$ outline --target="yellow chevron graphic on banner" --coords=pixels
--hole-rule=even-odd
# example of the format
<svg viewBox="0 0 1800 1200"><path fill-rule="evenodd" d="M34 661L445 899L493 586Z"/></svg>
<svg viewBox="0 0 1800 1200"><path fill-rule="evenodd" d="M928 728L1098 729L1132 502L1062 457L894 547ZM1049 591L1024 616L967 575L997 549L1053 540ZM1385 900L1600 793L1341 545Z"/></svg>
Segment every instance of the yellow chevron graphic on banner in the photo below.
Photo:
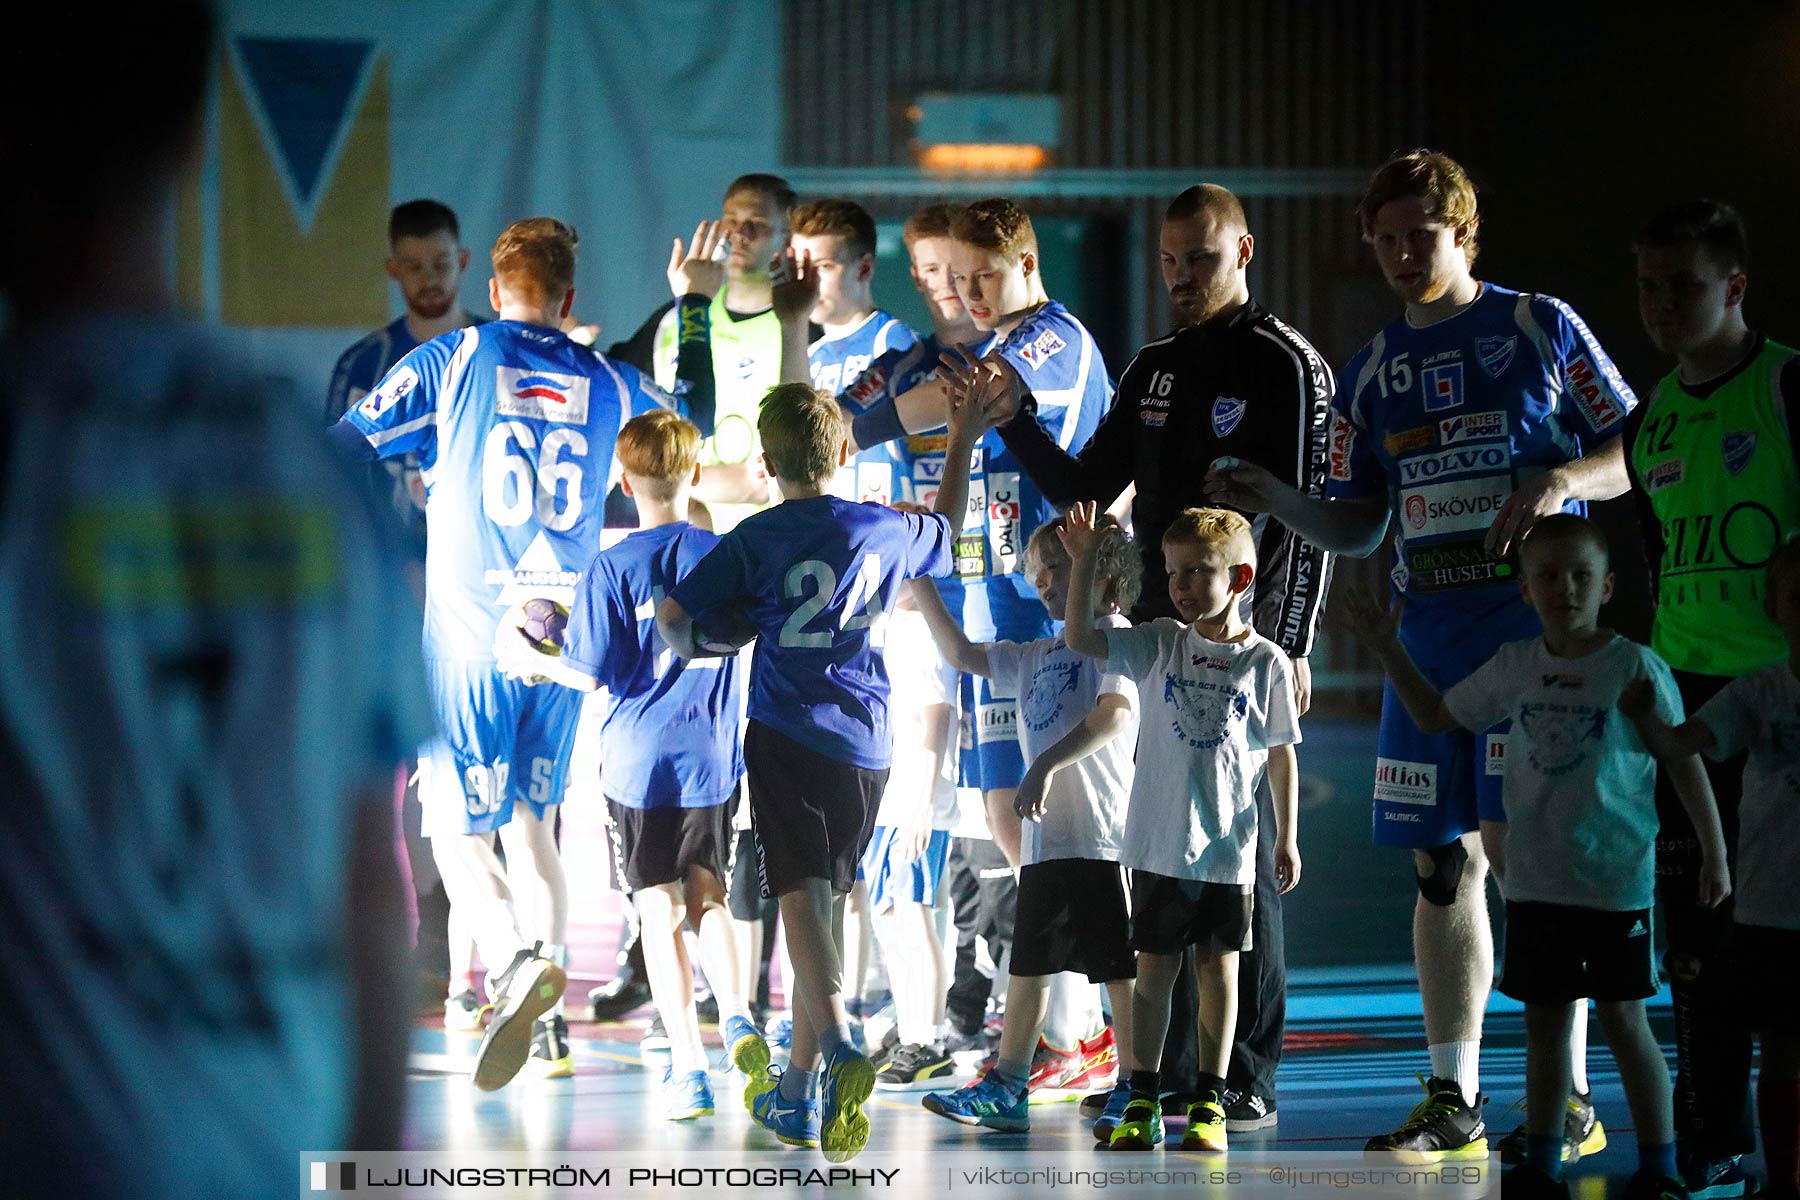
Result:
<svg viewBox="0 0 1800 1200"><path fill-rule="evenodd" d="M387 253L385 235L390 193L390 72L386 58L376 60L360 105L352 115L330 178L319 182L317 205L310 228L303 226L280 176L275 154L258 122L237 63L228 54L220 74L218 137L218 220L217 261L220 316L226 324L241 326L373 327L387 321L387 284L380 265ZM176 279L184 301L200 296L200 245L186 244ZM185 196L180 231L201 227L196 193L190 213Z"/></svg>

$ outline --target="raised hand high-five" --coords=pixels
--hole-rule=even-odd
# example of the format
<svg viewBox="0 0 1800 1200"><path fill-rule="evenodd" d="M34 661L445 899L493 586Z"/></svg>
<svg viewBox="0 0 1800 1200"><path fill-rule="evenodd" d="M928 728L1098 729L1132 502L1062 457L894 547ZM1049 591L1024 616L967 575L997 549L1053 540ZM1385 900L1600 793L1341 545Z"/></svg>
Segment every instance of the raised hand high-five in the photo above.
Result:
<svg viewBox="0 0 1800 1200"><path fill-rule="evenodd" d="M666 273L672 293L677 297L690 294L699 294L711 299L724 287L726 273L721 248L725 245L726 237L721 222L703 220L697 226L687 247L679 237L673 239L671 254Z"/></svg>
<svg viewBox="0 0 1800 1200"><path fill-rule="evenodd" d="M1065 524L1057 531L1059 539L1073 563L1094 555L1104 534L1095 527L1097 505L1091 501L1077 502L1068 512Z"/></svg>
<svg viewBox="0 0 1800 1200"><path fill-rule="evenodd" d="M1023 382L1011 364L997 356L978 360L963 347L953 346L940 353L937 376L945 383L951 404L961 400L978 402L982 416L982 429L993 428L1008 422L1020 411L1025 390Z"/></svg>
<svg viewBox="0 0 1800 1200"><path fill-rule="evenodd" d="M789 246L771 260L770 269L772 305L778 318L784 323L806 321L818 297L818 273L812 262L809 251L796 252Z"/></svg>

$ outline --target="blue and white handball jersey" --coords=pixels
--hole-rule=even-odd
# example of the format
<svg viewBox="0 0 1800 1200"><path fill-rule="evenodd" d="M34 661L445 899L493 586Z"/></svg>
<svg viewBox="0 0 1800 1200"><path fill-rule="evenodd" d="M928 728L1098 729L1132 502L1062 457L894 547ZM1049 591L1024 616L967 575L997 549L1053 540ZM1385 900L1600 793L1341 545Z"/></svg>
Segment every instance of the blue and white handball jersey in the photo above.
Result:
<svg viewBox="0 0 1800 1200"><path fill-rule="evenodd" d="M590 677L611 694L601 733L602 791L610 799L629 808L707 807L728 801L745 769L739 735L740 706L736 659L727 657L678 658L661 639L654 620L657 606L718 541L716 536L682 521L634 532L593 559L577 588L562 654L563 664Z"/></svg>
<svg viewBox="0 0 1800 1200"><path fill-rule="evenodd" d="M837 394L841 404L857 416L880 404L893 404L898 397L930 381L938 371L940 355L947 349L929 334L902 350L893 350L877 359ZM903 437L864 451L864 455L884 454L878 462L891 463L893 497L932 507L944 475L947 432L941 427L935 431ZM985 496L985 453L978 447L971 459L971 505L964 522L970 527L986 525L986 503L974 504L974 495ZM938 584L949 610L960 617L963 607L962 575L954 574ZM960 348L979 359L992 348L996 340L990 336L975 345ZM876 481L888 472L879 466L868 473ZM967 546L979 547L981 535L969 537ZM878 495L857 497L861 499L879 499Z"/></svg>
<svg viewBox="0 0 1800 1200"><path fill-rule="evenodd" d="M869 373L877 362L892 363L905 358L921 344L916 334L899 319L878 309L853 328L836 335L823 335L809 346L809 366L814 387L837 397ZM900 443L892 442L860 451L838 473L830 490L844 499L888 504L910 497L902 486L909 480Z"/></svg>
<svg viewBox="0 0 1800 1200"><path fill-rule="evenodd" d="M1334 499L1386 495L1397 531L1396 591L1407 599L1401 634L1422 665L1468 662L1459 675L1484 661L1503 643L1536 635L1540 626L1519 593L1515 563L1489 555L1483 542L1495 516L1518 485L1536 474L1593 453L1617 435L1636 398L1587 326L1569 306L1558 299L1484 284L1480 297L1460 314L1425 328L1414 328L1402 317L1385 328L1345 366L1332 407L1327 494ZM1565 511L1583 513L1586 505L1570 501Z"/></svg>
<svg viewBox="0 0 1800 1200"><path fill-rule="evenodd" d="M598 551L605 495L613 479L613 445L623 422L648 411L679 406L645 375L551 329L516 321L496 321L443 335L409 353L343 420L371 444L379 458L417 452L426 476L428 530L425 654L437 660L491 660L493 635L501 613L514 604L538 595L569 604L580 572Z"/></svg>
<svg viewBox="0 0 1800 1200"><path fill-rule="evenodd" d="M759 631L750 674L749 716L828 759L875 771L889 766L892 752L884 647L886 624L905 579L948 574L951 564L948 519L935 514L921 516L828 495L787 501L753 515L725 534L674 590L672 597L694 618L728 606L739 606Z"/></svg>
<svg viewBox="0 0 1800 1200"><path fill-rule="evenodd" d="M963 627L972 641L1032 640L1049 634L1052 619L1023 574L1025 544L1038 526L1058 513L1057 507L1036 486L994 430L988 430L978 444L979 471L972 471L967 518L956 546L956 575L964 587ZM1060 302L1051 301L1032 314L991 349L1012 366L1036 401L1036 420L1072 455L1088 442L1111 403L1114 389L1101 352L1090 333Z"/></svg>

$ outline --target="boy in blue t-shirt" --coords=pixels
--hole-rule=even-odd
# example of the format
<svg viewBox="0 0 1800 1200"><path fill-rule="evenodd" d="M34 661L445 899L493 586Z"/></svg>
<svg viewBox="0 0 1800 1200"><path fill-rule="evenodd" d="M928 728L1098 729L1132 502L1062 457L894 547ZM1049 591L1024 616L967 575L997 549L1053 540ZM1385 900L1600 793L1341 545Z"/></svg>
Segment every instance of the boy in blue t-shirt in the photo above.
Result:
<svg viewBox="0 0 1800 1200"><path fill-rule="evenodd" d="M761 638L751 672L745 754L761 891L779 902L795 973L794 1029L789 1067L776 1088L754 1098L752 1116L788 1144L820 1146L831 1161L846 1161L866 1145L869 1124L861 1108L874 1087L875 1065L852 1046L843 995L840 897L851 891L892 759L884 649L886 625L904 579L950 573L952 546L966 502L966 466L979 428L970 402L952 408L950 434L959 467L940 489L934 514L920 516L838 499L827 492L848 451L837 402L803 383L771 389L757 422L765 464L784 501L741 522L681 581L656 612L659 632L678 655L696 655L695 617L709 626L740 612ZM816 1111L810 1094L816 1065L820 1089Z"/></svg>
<svg viewBox="0 0 1800 1200"><path fill-rule="evenodd" d="M703 441L700 429L670 411L637 416L623 427L615 443L624 492L636 501L640 529L594 558L577 584L560 658L543 655L509 626L496 638L496 660L510 676L545 678L583 692L607 688L611 702L601 729L602 790L607 802L617 888L636 902L651 993L670 1038L672 1062L663 1077L666 1119L683 1120L711 1114L715 1108L694 1002L691 968L680 929L684 919L700 938L702 967L718 1001L724 1039L732 1062L755 1084L766 1077L768 1050L738 989L739 973L723 895L732 847L732 810L743 771L736 664L729 658L680 659L659 639L654 620L655 606L719 539L686 521Z"/></svg>

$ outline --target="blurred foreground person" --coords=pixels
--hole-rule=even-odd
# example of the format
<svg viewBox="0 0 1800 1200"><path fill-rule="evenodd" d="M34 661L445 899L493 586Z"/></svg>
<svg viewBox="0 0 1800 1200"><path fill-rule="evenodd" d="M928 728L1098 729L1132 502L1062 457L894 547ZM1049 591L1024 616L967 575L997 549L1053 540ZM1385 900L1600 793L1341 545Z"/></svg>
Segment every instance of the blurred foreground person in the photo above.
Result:
<svg viewBox="0 0 1800 1200"><path fill-rule="evenodd" d="M326 448L311 404L294 405L267 382L236 370L225 348L176 318L167 284L176 178L197 141L206 65L216 52L209 9L185 1L75 30L73 14L27 16L0 77L9 108L39 114L0 130L13 181L0 201L0 274L8 325L0 357L0 639L0 764L9 786L0 817L0 996L7 1020L0 1089L9 1101L0 1136L8 1195L245 1196L291 1190L301 1150L397 1146L406 1037L391 790L393 763L429 733L412 606L397 555L357 479ZM41 47L79 42L92 75L80 90L41 108Z"/></svg>

